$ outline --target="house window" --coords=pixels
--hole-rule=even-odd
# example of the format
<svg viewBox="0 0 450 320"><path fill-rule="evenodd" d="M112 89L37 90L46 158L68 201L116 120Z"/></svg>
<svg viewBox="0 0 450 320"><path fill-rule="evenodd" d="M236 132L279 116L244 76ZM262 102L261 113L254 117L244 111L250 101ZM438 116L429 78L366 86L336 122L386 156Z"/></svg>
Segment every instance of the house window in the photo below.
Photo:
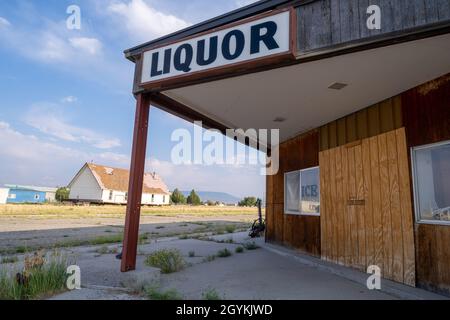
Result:
<svg viewBox="0 0 450 320"><path fill-rule="evenodd" d="M34 197L35 200L39 200L40 199L40 195L39 194L35 194Z"/></svg>
<svg viewBox="0 0 450 320"><path fill-rule="evenodd" d="M312 215L316 216L320 215L320 195L319 172L319 167L315 167L291 172L285 174L285 214Z"/></svg>
<svg viewBox="0 0 450 320"><path fill-rule="evenodd" d="M128 199L128 192L126 192L125 195L125 201L129 200Z"/></svg>
<svg viewBox="0 0 450 320"><path fill-rule="evenodd" d="M110 190L109 195L109 200L112 200L113 198L113 190Z"/></svg>
<svg viewBox="0 0 450 320"><path fill-rule="evenodd" d="M413 171L413 183L415 206L416 220L421 223L444 224L450 224L450 152L450 141L412 148L411 154Z"/></svg>
<svg viewBox="0 0 450 320"><path fill-rule="evenodd" d="M8 197L10 199L16 199L16 194L9 194Z"/></svg>
<svg viewBox="0 0 450 320"><path fill-rule="evenodd" d="M163 203L165 203L165 195L163 195Z"/></svg>
<svg viewBox="0 0 450 320"><path fill-rule="evenodd" d="M151 202L154 202L155 196L153 193L151 197Z"/></svg>

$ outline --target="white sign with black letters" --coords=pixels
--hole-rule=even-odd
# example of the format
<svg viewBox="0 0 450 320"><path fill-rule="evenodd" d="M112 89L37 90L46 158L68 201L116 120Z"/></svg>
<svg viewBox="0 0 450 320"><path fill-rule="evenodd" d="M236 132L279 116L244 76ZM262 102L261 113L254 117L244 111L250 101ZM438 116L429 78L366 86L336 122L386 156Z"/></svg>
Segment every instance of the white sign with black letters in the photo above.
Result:
<svg viewBox="0 0 450 320"><path fill-rule="evenodd" d="M148 51L143 54L142 74L141 83L148 83L165 80L171 78L225 66L232 65L285 53L290 51L290 11L282 12L211 33Z"/></svg>

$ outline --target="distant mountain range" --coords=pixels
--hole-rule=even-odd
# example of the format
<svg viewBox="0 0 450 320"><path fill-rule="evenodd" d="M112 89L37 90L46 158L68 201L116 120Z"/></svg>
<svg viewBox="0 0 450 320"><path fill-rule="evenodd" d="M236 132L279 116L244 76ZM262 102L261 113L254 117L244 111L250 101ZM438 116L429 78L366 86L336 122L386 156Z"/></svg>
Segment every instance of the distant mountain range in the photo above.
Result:
<svg viewBox="0 0 450 320"><path fill-rule="evenodd" d="M221 202L227 204L237 204L241 199L230 194L222 192L199 191L195 192L199 195L199 196L202 202L210 201L217 202L215 201ZM190 194L191 191L181 191L186 197Z"/></svg>

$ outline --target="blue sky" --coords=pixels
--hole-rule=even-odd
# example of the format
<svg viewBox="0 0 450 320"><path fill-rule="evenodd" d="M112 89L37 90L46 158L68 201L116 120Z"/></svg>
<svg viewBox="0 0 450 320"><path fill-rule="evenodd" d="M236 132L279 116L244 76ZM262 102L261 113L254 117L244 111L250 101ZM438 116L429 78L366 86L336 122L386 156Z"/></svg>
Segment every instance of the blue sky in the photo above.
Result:
<svg viewBox="0 0 450 320"><path fill-rule="evenodd" d="M133 65L123 57L123 50L130 47L237 8L252 2L244 0L223 0L219 1L201 0L79 0L54 0L38 1L13 0L0 2L0 184L30 184L54 186L66 185L84 162L92 161L113 166L129 168L135 101L131 93ZM265 177L259 175L259 168L255 166L203 166L195 165L175 166L170 160L171 149L177 143L170 140L171 134L177 128L192 129L192 125L152 107L151 113L146 168L161 173L170 188L192 189L227 192L239 196L252 195L263 196ZM68 5L78 5L81 9L81 30L70 30L66 28L67 12Z"/></svg>

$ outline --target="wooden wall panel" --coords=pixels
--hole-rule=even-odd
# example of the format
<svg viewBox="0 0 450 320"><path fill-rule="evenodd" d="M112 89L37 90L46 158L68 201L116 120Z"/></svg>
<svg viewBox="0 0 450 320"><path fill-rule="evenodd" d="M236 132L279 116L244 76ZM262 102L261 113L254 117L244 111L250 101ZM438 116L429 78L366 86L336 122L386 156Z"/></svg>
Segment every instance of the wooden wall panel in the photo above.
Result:
<svg viewBox="0 0 450 320"><path fill-rule="evenodd" d="M450 97L450 74L447 75L408 91L402 94L403 116L404 127L406 126L408 147L417 146L446 140L450 140L450 109L449 105Z"/></svg>
<svg viewBox="0 0 450 320"><path fill-rule="evenodd" d="M396 129L403 127L402 101L401 96L396 96L369 107L327 124L320 128L320 151L325 150L370 137Z"/></svg>
<svg viewBox="0 0 450 320"><path fill-rule="evenodd" d="M450 289L450 285L449 263L450 259L449 252L450 234L448 226L440 225L418 224L417 223L416 228L417 239L416 237L417 271L417 276L418 286L426 289L435 291L444 294L449 295Z"/></svg>
<svg viewBox="0 0 450 320"><path fill-rule="evenodd" d="M281 144L279 149L280 157L280 168L277 174L265 180L272 183L272 187L267 187L267 201L266 205L269 209L266 214L267 228L266 240L274 242L298 249L306 253L316 256L320 256L321 246L320 217L308 216L290 215L284 214L284 173L311 167L318 166L319 162L318 158L319 152L319 132L316 130L295 138Z"/></svg>
<svg viewBox="0 0 450 320"><path fill-rule="evenodd" d="M274 195L273 188L273 184L274 180L272 175L267 175L266 178L266 206L265 210L266 214L266 230L265 235L266 241L271 241L273 240L274 232L274 214L273 212L274 208L273 203L274 203L273 199Z"/></svg>
<svg viewBox="0 0 450 320"><path fill-rule="evenodd" d="M450 140L450 73L444 76L408 91L402 94L403 120L407 135L408 159L410 159L409 148L416 146ZM421 287L439 292L450 296L450 226L429 225L416 223L415 227L416 235L415 239L416 247L417 284ZM410 169L401 180L411 179ZM410 194L402 196L412 197L413 191L411 188ZM402 201L406 206L411 202ZM443 1L446 5L450 7L450 3Z"/></svg>
<svg viewBox="0 0 450 320"><path fill-rule="evenodd" d="M297 46L300 53L306 53L316 50L356 42L370 41L375 36L395 36L395 34L406 30L411 31L425 26L437 23L443 24L448 23L450 16L449 10L450 0L332 0L319 0L317 1L308 1L297 8L298 24ZM381 30L369 30L366 25L368 15L366 11L369 5L377 5L382 9Z"/></svg>
<svg viewBox="0 0 450 320"><path fill-rule="evenodd" d="M405 179L408 172L408 163L405 130L401 128L393 131L335 148L320 152L321 183L326 184L321 187L322 213L322 255L323 259L355 268L365 272L368 266L374 264L381 268L383 277L413 286L415 285L414 246L412 208L402 201L411 203L409 179ZM338 165L342 170L338 171ZM342 189L342 195L338 190Z"/></svg>

